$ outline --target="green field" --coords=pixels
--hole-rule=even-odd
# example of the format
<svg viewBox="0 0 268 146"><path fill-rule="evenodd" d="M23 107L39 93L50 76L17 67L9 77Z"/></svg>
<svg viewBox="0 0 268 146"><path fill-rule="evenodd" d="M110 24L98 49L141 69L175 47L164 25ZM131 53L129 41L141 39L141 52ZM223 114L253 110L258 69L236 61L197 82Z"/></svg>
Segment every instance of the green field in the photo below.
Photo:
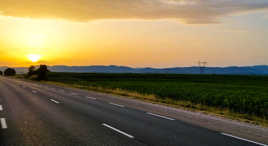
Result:
<svg viewBox="0 0 268 146"><path fill-rule="evenodd" d="M264 119L268 119L268 76L252 76L218 75L188 75L166 74L106 74L84 73L49 73L49 81L63 83L73 85L78 85L82 87L93 87L105 89L120 90L129 92L138 93L142 95L153 95L160 101L168 100L169 101L181 101L199 105L203 105L209 107L215 107L218 109L226 109L234 113L245 114L251 116L256 116Z"/></svg>

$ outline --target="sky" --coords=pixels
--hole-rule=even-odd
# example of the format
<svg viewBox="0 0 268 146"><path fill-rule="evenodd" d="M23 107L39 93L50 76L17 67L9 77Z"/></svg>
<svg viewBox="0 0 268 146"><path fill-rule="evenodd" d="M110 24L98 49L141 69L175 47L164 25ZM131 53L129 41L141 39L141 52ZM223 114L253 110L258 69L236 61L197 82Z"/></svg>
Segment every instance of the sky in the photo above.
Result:
<svg viewBox="0 0 268 146"><path fill-rule="evenodd" d="M207 61L209 66L228 66L261 65L268 64L268 0L47 0L43 1L31 0L0 0L0 66L26 66L38 64L57 65L121 65L135 67L154 67L159 68L166 67L189 66L196 66L199 60L203 61ZM39 56L33 60L30 56Z"/></svg>

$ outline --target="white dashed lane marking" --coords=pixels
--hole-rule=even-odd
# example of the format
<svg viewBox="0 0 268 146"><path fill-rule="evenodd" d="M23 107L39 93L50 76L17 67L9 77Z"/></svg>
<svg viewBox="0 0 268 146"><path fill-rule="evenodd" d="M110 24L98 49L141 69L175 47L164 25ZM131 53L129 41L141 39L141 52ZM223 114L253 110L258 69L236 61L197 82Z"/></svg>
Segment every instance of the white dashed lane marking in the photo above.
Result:
<svg viewBox="0 0 268 146"><path fill-rule="evenodd" d="M260 143L246 139L235 136L234 136L230 134L225 133L221 133L222 135L230 137L241 140L245 141L256 144L262 146L268 146L268 145Z"/></svg>
<svg viewBox="0 0 268 146"><path fill-rule="evenodd" d="M176 120L168 117L155 114L148 112L147 113L147 114L158 117L163 118L169 120Z"/></svg>
<svg viewBox="0 0 268 146"><path fill-rule="evenodd" d="M85 97L92 100L96 100L96 98L87 96Z"/></svg>
<svg viewBox="0 0 268 146"><path fill-rule="evenodd" d="M120 107L122 107L122 108L126 106L122 105L110 102L109 104Z"/></svg>
<svg viewBox="0 0 268 146"><path fill-rule="evenodd" d="M2 129L7 129L7 125L6 120L5 118L1 118L0 120Z"/></svg>
<svg viewBox="0 0 268 146"><path fill-rule="evenodd" d="M50 101L54 102L54 103L58 104L61 103L53 99L50 99Z"/></svg>
<svg viewBox="0 0 268 146"><path fill-rule="evenodd" d="M133 136L122 131L111 126L107 124L103 123L102 125L115 131L130 138L133 139L134 139L134 136Z"/></svg>

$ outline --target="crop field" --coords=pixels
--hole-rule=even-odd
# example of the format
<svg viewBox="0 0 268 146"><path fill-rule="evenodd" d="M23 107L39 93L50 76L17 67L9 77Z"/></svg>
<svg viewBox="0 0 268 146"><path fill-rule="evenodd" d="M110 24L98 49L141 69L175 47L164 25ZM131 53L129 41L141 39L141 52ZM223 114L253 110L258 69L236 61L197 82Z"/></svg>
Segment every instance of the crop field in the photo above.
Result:
<svg viewBox="0 0 268 146"><path fill-rule="evenodd" d="M153 95L159 99L167 99L177 101L185 101L193 103L221 109L227 109L235 113L251 115L266 119L268 118L268 76L249 76L227 75L188 75L166 74L111 74L89 73L54 73L50 72L48 77L49 81L58 82L60 83L80 85L86 87L100 87L106 89L118 89L130 92L138 93L144 95Z"/></svg>

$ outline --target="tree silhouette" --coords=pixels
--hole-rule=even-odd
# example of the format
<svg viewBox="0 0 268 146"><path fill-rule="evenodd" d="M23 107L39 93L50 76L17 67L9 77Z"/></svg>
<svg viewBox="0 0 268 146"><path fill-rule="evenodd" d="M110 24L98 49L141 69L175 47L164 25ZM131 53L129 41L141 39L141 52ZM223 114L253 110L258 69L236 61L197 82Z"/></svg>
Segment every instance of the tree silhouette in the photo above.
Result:
<svg viewBox="0 0 268 146"><path fill-rule="evenodd" d="M15 69L11 68L7 68L4 72L4 75L7 76L15 76L16 74L16 73Z"/></svg>
<svg viewBox="0 0 268 146"><path fill-rule="evenodd" d="M0 76L4 75L3 74L2 70L1 72L0 70Z"/></svg>
<svg viewBox="0 0 268 146"><path fill-rule="evenodd" d="M28 77L29 77L35 74L35 67L34 66L30 66L28 70Z"/></svg>
<svg viewBox="0 0 268 146"><path fill-rule="evenodd" d="M40 66L37 70L36 72L38 76L38 78L36 79L41 80L47 80L47 74L49 71L46 65L40 65Z"/></svg>

